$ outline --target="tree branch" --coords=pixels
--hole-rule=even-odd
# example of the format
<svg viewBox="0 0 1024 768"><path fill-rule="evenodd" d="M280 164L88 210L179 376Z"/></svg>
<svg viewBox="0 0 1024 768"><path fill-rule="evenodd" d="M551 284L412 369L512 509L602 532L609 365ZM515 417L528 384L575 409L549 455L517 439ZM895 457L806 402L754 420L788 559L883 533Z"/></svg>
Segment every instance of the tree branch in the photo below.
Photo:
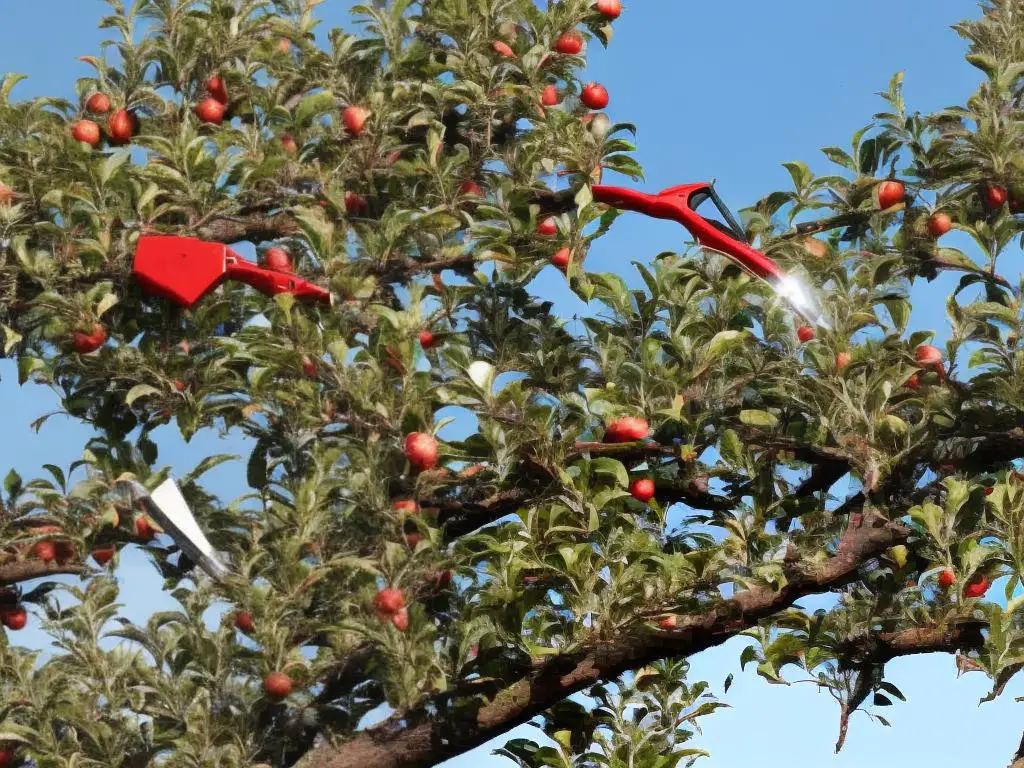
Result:
<svg viewBox="0 0 1024 768"><path fill-rule="evenodd" d="M58 575L79 575L91 572L89 568L81 564L59 564L54 561L47 562L37 559L16 561L0 565L0 586L6 586L42 577Z"/></svg>
<svg viewBox="0 0 1024 768"><path fill-rule="evenodd" d="M376 727L364 730L347 743L334 747L325 743L311 751L301 765L322 768L416 768L429 766L480 744L550 708L559 701L601 680L614 679L627 671L666 657L688 656L721 643L792 604L801 597L836 587L854 578L861 565L908 537L909 530L876 514L848 527L834 557L822 564L795 564L786 585L779 589L757 587L695 613L681 616L674 631L621 637L613 643L593 646L577 654L559 656L537 663L519 679L482 703L469 719L440 699L392 716Z"/></svg>

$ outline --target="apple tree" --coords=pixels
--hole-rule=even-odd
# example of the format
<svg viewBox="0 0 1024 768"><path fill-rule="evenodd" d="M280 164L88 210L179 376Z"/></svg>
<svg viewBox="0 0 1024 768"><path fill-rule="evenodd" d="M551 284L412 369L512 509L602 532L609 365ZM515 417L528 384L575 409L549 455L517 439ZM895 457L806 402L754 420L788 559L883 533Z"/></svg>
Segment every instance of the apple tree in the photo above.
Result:
<svg viewBox="0 0 1024 768"><path fill-rule="evenodd" d="M743 634L752 641L739 660L771 683L807 677L836 698L841 748L853 712L872 716L902 696L885 672L905 654L950 652L961 669L989 674L994 698L1024 665L1020 591L1024 562L1024 480L1013 463L1024 451L1023 285L1000 269L1021 237L1024 199L1024 0L985 0L980 18L956 26L984 80L967 104L924 115L907 107L898 76L884 94L884 108L844 147L826 146L830 175L790 161L791 189L769 193L742 213L748 237L816 289L830 328L803 327L767 287L711 253L665 253L639 267L636 291L619 275L588 272L585 257L618 214L593 200L590 186L603 176L642 179L626 125L609 122L607 90L584 77L586 46L611 42L619 1L382 0L353 8L359 31L319 30L317 0L107 0L110 40L64 97L17 99L18 74L0 78L0 331L23 384L47 384L65 412L95 429L78 462L29 479L7 474L0 516L0 766L427 767L534 720L550 739L509 741L499 752L521 766L679 766L701 756L693 725L722 705L703 683L686 680L687 657ZM177 477L200 523L232 570L221 582L204 577L124 490L127 477L153 488L168 475L155 438L177 429L186 440L206 429L243 436L252 453L236 466L251 492L231 500L204 489L203 473L231 457L204 456ZM309 280L335 297L329 307L227 281L188 309L146 292L131 276L140 236L176 234L251 250L267 269ZM123 547L144 547L178 607L137 625L123 618L114 573ZM910 287L947 271L960 274L947 306L948 341L908 329ZM530 288L539 271L559 272L593 310L576 333ZM25 622L38 620L56 645L45 658L16 643ZM800 597L830 594L832 608L811 614L795 606ZM440 412L459 412L457 440Z"/></svg>

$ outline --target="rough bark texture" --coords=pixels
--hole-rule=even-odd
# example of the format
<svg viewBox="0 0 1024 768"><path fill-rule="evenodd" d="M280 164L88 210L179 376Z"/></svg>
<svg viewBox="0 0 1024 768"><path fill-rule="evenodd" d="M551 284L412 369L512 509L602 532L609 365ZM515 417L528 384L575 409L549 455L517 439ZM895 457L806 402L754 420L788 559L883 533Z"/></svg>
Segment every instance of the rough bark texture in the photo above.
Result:
<svg viewBox="0 0 1024 768"><path fill-rule="evenodd" d="M38 578L62 574L71 575L86 573L90 570L82 564L59 564L53 561L47 562L36 559L12 562L0 566L0 586L7 586Z"/></svg>

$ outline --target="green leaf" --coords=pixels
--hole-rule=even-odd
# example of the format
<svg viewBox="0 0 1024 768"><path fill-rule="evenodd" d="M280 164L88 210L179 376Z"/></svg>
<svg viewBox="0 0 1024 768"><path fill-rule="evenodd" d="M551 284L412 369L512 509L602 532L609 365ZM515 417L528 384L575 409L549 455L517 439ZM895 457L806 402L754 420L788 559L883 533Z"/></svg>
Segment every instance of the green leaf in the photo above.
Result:
<svg viewBox="0 0 1024 768"><path fill-rule="evenodd" d="M323 91L304 96L295 110L295 121L298 126L307 127L315 117L332 111L336 105L336 99L330 91Z"/></svg>
<svg viewBox="0 0 1024 768"><path fill-rule="evenodd" d="M247 482L250 487L261 491L267 484L267 444L264 438L260 438L255 445L251 455L247 464Z"/></svg>
<svg viewBox="0 0 1024 768"><path fill-rule="evenodd" d="M5 477L4 487L7 492L9 497L14 497L19 494L23 486L23 482L19 473L12 468Z"/></svg>
<svg viewBox="0 0 1024 768"><path fill-rule="evenodd" d="M119 302L119 298L114 292L107 292L97 305L96 310L97 317L100 317Z"/></svg>
<svg viewBox="0 0 1024 768"><path fill-rule="evenodd" d="M624 487L628 487L629 483L629 477L628 472L622 462L610 457L602 457L592 461L591 466L594 473L600 475L608 475L614 478L619 486Z"/></svg>
<svg viewBox="0 0 1024 768"><path fill-rule="evenodd" d="M737 433L731 429L726 429L722 434L720 442L720 452L723 458L730 464L734 466L743 466L744 462L743 450L744 446Z"/></svg>
<svg viewBox="0 0 1024 768"><path fill-rule="evenodd" d="M132 387L125 396L125 404L130 407L138 399L142 397L162 393L159 389L153 386L146 384L139 384Z"/></svg>
<svg viewBox="0 0 1024 768"><path fill-rule="evenodd" d="M752 426L770 428L776 426L778 420L776 416L769 412L761 410L742 410L740 413L740 422L748 426Z"/></svg>

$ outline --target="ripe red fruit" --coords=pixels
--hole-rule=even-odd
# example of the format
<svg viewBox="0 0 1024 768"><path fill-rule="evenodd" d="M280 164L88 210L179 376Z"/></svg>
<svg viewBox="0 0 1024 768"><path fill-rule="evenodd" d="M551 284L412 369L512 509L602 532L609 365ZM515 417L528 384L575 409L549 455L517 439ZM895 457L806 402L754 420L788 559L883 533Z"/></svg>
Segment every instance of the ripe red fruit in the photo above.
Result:
<svg viewBox="0 0 1024 768"><path fill-rule="evenodd" d="M668 631L675 629L678 623L677 616L675 615L670 615L664 617L659 620L658 625L660 629Z"/></svg>
<svg viewBox="0 0 1024 768"><path fill-rule="evenodd" d="M994 492L994 488L990 486L984 488L984 494L985 496L989 496L993 494Z"/></svg>
<svg viewBox="0 0 1024 768"><path fill-rule="evenodd" d="M36 543L33 549L35 556L44 562L50 562L56 559L56 546L54 542L44 540Z"/></svg>
<svg viewBox="0 0 1024 768"><path fill-rule="evenodd" d="M516 56L512 48L504 41L497 40L492 43L493 50L500 56L504 58L515 58Z"/></svg>
<svg viewBox="0 0 1024 768"><path fill-rule="evenodd" d="M555 85L548 85L543 89L541 100L542 105L546 107L556 106L560 103L561 99L558 89Z"/></svg>
<svg viewBox="0 0 1024 768"><path fill-rule="evenodd" d="M264 266L269 269L281 272L291 272L293 268L290 256L287 251L279 247L270 247L264 254Z"/></svg>
<svg viewBox="0 0 1024 768"><path fill-rule="evenodd" d="M408 499L394 501L392 505L393 510L407 514L418 514L420 510L419 506L415 501Z"/></svg>
<svg viewBox="0 0 1024 768"><path fill-rule="evenodd" d="M111 100L105 93L97 92L91 95L86 102L86 109L90 112L100 114L106 114L111 108Z"/></svg>
<svg viewBox="0 0 1024 768"><path fill-rule="evenodd" d="M621 16L622 8L621 0L598 0L593 8L607 20L613 20Z"/></svg>
<svg viewBox="0 0 1024 768"><path fill-rule="evenodd" d="M106 566L114 557L116 553L116 547L112 546L97 548L92 550L91 555L95 562L101 566Z"/></svg>
<svg viewBox="0 0 1024 768"><path fill-rule="evenodd" d="M560 270L565 272L570 262L571 253L569 248L565 247L560 249L551 257L550 262Z"/></svg>
<svg viewBox="0 0 1024 768"><path fill-rule="evenodd" d="M429 470L436 466L438 459L438 442L432 435L420 432L415 432L407 435L404 445L404 453L409 462L416 468L420 470Z"/></svg>
<svg viewBox="0 0 1024 768"><path fill-rule="evenodd" d="M965 598L975 598L982 597L988 590L991 584L990 580L984 574L979 574L972 578L968 584L964 587L963 594Z"/></svg>
<svg viewBox="0 0 1024 768"><path fill-rule="evenodd" d="M629 487L630 494L638 501L645 503L651 500L655 494L655 485L653 481L647 478L633 480Z"/></svg>
<svg viewBox="0 0 1024 768"><path fill-rule="evenodd" d="M909 377L904 386L909 389L915 392L919 390L921 386L919 374L915 373Z"/></svg>
<svg viewBox="0 0 1024 768"><path fill-rule="evenodd" d="M1001 185L989 183L985 189L985 202L988 208L993 209L1000 207L1008 200L1008 193L1007 188Z"/></svg>
<svg viewBox="0 0 1024 768"><path fill-rule="evenodd" d="M477 197L483 197L484 193L480 185L473 181L466 181L460 186L459 191L462 195Z"/></svg>
<svg viewBox="0 0 1024 768"><path fill-rule="evenodd" d="M363 107L353 105L345 108L342 113L342 120L345 127L348 132L355 136L359 136L363 131L366 123L371 114L371 111Z"/></svg>
<svg viewBox="0 0 1024 768"><path fill-rule="evenodd" d="M6 610L0 613L0 621L4 626L13 631L18 631L24 628L27 623L27 613L24 607L20 605Z"/></svg>
<svg viewBox="0 0 1024 768"><path fill-rule="evenodd" d="M252 615L246 611L240 611L235 614L234 625L238 630L246 634L252 633L254 629L254 620Z"/></svg>
<svg viewBox="0 0 1024 768"><path fill-rule="evenodd" d="M418 334L418 339L423 350L429 349L437 345L439 341L435 334L429 330L423 329Z"/></svg>
<svg viewBox="0 0 1024 768"><path fill-rule="evenodd" d="M537 233L542 236L553 236L558 232L556 221L552 216L539 222L537 226Z"/></svg>
<svg viewBox="0 0 1024 768"><path fill-rule="evenodd" d="M570 30L559 36L555 42L554 49L559 53L567 55L577 55L583 50L584 44L584 39L581 33L576 30Z"/></svg>
<svg viewBox="0 0 1024 768"><path fill-rule="evenodd" d="M374 602L375 609L381 614L389 616L396 614L404 608L406 604L404 593L400 589L392 587L388 587L379 591L375 597Z"/></svg>
<svg viewBox="0 0 1024 768"><path fill-rule="evenodd" d="M134 520L134 530L136 538L145 541L149 541L154 538L156 531L147 515L137 515Z"/></svg>
<svg viewBox="0 0 1024 768"><path fill-rule="evenodd" d="M945 568L939 573L937 581L940 587L944 589L948 589L954 584L956 579L954 570L951 568Z"/></svg>
<svg viewBox="0 0 1024 768"><path fill-rule="evenodd" d="M212 97L207 97L199 102L194 108L194 112L201 122L210 124L219 125L223 122L227 109L225 104L218 100Z"/></svg>
<svg viewBox="0 0 1024 768"><path fill-rule="evenodd" d="M347 213L351 215L360 215L365 214L368 208L368 203L365 197L353 191L349 190L344 193L344 203Z"/></svg>
<svg viewBox="0 0 1024 768"><path fill-rule="evenodd" d="M407 610L403 608L403 609L396 613L391 617L391 621L394 627L400 632L404 632L407 630L409 623L409 619Z"/></svg>
<svg viewBox="0 0 1024 768"><path fill-rule="evenodd" d="M949 215L941 212L937 212L930 217L927 224L929 234L933 237L938 238L949 232L952 227L952 221Z"/></svg>
<svg viewBox="0 0 1024 768"><path fill-rule="evenodd" d="M421 534L417 532L403 534L406 545L411 549L415 549L418 545L421 540Z"/></svg>
<svg viewBox="0 0 1024 768"><path fill-rule="evenodd" d="M915 359L917 363L923 367L930 367L942 365L943 357L941 352L937 347L930 345L919 345L915 352Z"/></svg>
<svg viewBox="0 0 1024 768"><path fill-rule="evenodd" d="M800 342L805 343L811 341L815 336L814 329L810 326L804 325L797 328L797 336Z"/></svg>
<svg viewBox="0 0 1024 768"><path fill-rule="evenodd" d="M72 346L75 352L82 354L88 354L94 352L104 345L107 339L107 333L104 327L100 323L95 323L89 333L77 331L72 334Z"/></svg>
<svg viewBox="0 0 1024 768"><path fill-rule="evenodd" d="M218 74L214 74L206 81L206 89L210 96L223 104L227 104L229 100L228 94L225 82L222 76Z"/></svg>
<svg viewBox="0 0 1024 768"><path fill-rule="evenodd" d="M903 201L905 196L905 188L904 184L898 181L889 180L879 184L877 188L879 209L885 210Z"/></svg>
<svg viewBox="0 0 1024 768"><path fill-rule="evenodd" d="M136 116L123 108L112 113L107 120L107 132L111 142L117 145L121 145L130 142L137 130L138 125Z"/></svg>
<svg viewBox="0 0 1024 768"><path fill-rule="evenodd" d="M9 768L14 765L14 763L17 758L16 753L14 750L6 748L0 748L0 768Z"/></svg>
<svg viewBox="0 0 1024 768"><path fill-rule="evenodd" d="M318 369L315 361L307 355L303 355L301 361L301 366L304 374L309 377L317 377Z"/></svg>
<svg viewBox="0 0 1024 768"><path fill-rule="evenodd" d="M835 363L837 371L843 371L850 363L852 358L850 354L846 351L837 353Z"/></svg>
<svg viewBox="0 0 1024 768"><path fill-rule="evenodd" d="M281 137L280 141L282 148L288 155L296 155L298 152L298 146L295 140L292 136L286 134Z"/></svg>
<svg viewBox="0 0 1024 768"><path fill-rule="evenodd" d="M279 52L286 54L290 52L292 43L288 38L281 38L278 43L277 47Z"/></svg>
<svg viewBox="0 0 1024 768"><path fill-rule="evenodd" d="M288 697L291 693L293 689L293 683L290 677L286 674L282 672L272 672L265 677L263 681L263 689L268 697L275 700L282 700Z"/></svg>
<svg viewBox="0 0 1024 768"><path fill-rule="evenodd" d="M9 204L14 200L14 193L13 189L2 182L0 182L0 205Z"/></svg>
<svg viewBox="0 0 1024 768"><path fill-rule="evenodd" d="M597 83L589 83L582 88L581 97L581 102L587 107L594 110L603 109L609 105L609 95L607 90L604 86Z"/></svg>
<svg viewBox="0 0 1024 768"><path fill-rule="evenodd" d="M621 417L608 424L604 437L604 442L633 442L646 439L650 430L648 422L644 418L634 417Z"/></svg>
<svg viewBox="0 0 1024 768"><path fill-rule="evenodd" d="M101 138L101 132L98 124L90 120L80 120L73 124L71 130L71 134L74 140L95 147L99 145Z"/></svg>

